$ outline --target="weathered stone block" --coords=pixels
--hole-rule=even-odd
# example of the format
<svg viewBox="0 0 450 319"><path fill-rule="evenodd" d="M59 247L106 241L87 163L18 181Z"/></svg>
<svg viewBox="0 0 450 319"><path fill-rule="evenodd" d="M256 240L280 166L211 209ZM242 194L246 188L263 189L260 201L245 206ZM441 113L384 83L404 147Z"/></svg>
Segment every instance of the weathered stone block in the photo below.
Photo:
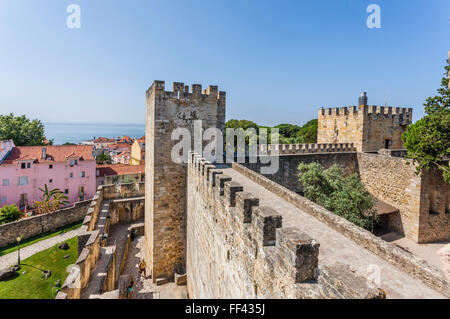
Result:
<svg viewBox="0 0 450 319"><path fill-rule="evenodd" d="M231 207L235 207L236 203L236 194L243 191L243 186L236 182L232 181L229 181L224 183L224 191L225 203Z"/></svg>
<svg viewBox="0 0 450 319"><path fill-rule="evenodd" d="M162 277L164 278L157 278L156 281L156 285L159 286L164 285L168 283L168 278L166 277Z"/></svg>
<svg viewBox="0 0 450 319"><path fill-rule="evenodd" d="M231 181L232 180L231 177L228 176L224 174L219 174L221 175L216 175L216 186L219 191L220 196L223 196L224 194L224 186L225 182Z"/></svg>
<svg viewBox="0 0 450 319"><path fill-rule="evenodd" d="M282 227L282 216L278 214L275 210L269 207L265 206L258 206L253 208L253 212L255 213L254 227L258 242L263 246L274 246L276 242L276 229Z"/></svg>
<svg viewBox="0 0 450 319"><path fill-rule="evenodd" d="M318 260L320 244L318 242L296 228L288 227L289 228L277 229L277 242L276 246L283 249L288 257L289 262L294 266L296 271L295 278L295 282L300 283L316 279L318 275Z"/></svg>
<svg viewBox="0 0 450 319"><path fill-rule="evenodd" d="M257 198L252 194L248 192L238 192L236 195L236 206L238 213L240 217L244 223L251 223L252 219L252 208L256 206L259 206L259 198Z"/></svg>
<svg viewBox="0 0 450 319"><path fill-rule="evenodd" d="M180 275L180 274L175 273L175 281L176 285L181 286L187 285L187 275L185 274Z"/></svg>

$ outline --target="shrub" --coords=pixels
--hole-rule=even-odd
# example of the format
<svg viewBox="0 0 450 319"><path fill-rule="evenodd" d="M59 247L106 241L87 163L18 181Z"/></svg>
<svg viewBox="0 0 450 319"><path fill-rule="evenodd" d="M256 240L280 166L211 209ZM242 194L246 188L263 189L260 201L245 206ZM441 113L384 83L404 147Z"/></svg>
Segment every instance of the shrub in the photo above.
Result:
<svg viewBox="0 0 450 319"><path fill-rule="evenodd" d="M321 164L315 162L310 164L300 163L298 168L300 172L299 181L302 183L305 197L344 218L359 226L369 230L373 229L373 225L376 220L374 207L375 205L375 200L366 189L360 180L357 174L345 176L341 169L336 165L324 170Z"/></svg>
<svg viewBox="0 0 450 319"><path fill-rule="evenodd" d="M22 214L15 204L14 206L14 204L7 206L7 205L1 208L0 209L0 225L8 223L13 222L21 218Z"/></svg>

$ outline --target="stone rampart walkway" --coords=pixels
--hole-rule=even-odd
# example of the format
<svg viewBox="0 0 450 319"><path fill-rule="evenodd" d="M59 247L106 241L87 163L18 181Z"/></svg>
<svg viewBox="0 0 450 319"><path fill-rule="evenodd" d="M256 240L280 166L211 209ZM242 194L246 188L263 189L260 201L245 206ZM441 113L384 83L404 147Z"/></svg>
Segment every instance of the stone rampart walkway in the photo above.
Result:
<svg viewBox="0 0 450 319"><path fill-rule="evenodd" d="M325 224L303 211L236 171L230 168L221 169L224 174L230 177L236 182L240 183L244 187L244 191L250 192L260 199L260 206L269 206L275 209L283 218L283 227L296 227L309 235L320 243L319 265L331 265L336 262L340 262L348 265L357 273L367 278L379 275L379 285L387 294L387 298L411 298L415 299L438 298L445 298L443 295L435 291L423 283L374 254Z"/></svg>
<svg viewBox="0 0 450 319"><path fill-rule="evenodd" d="M66 233L55 236L38 242L20 249L21 261L39 252L52 247L60 243L65 241L78 235L79 229L75 229L77 230L72 230ZM0 257L0 269L3 269L13 265L17 264L17 260L18 252L16 251Z"/></svg>

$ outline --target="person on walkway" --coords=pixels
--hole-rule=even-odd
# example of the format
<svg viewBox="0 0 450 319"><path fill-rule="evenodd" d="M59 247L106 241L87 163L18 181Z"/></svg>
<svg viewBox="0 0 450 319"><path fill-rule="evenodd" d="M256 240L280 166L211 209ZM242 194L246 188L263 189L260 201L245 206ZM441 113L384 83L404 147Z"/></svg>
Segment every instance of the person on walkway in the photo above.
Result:
<svg viewBox="0 0 450 319"><path fill-rule="evenodd" d="M146 264L145 259L142 259L139 265L139 272L142 277L142 272L144 275L144 280L147 276L146 275Z"/></svg>
<svg viewBox="0 0 450 319"><path fill-rule="evenodd" d="M127 288L127 299L132 299L133 294L133 290L134 282L132 279Z"/></svg>

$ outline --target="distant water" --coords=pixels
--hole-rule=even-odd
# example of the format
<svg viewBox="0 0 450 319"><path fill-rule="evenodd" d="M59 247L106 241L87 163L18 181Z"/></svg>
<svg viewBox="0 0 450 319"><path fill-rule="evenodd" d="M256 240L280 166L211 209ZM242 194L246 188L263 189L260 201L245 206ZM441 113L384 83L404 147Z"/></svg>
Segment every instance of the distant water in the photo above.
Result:
<svg viewBox="0 0 450 319"><path fill-rule="evenodd" d="M99 137L118 138L116 137L128 136L132 138L139 138L145 135L145 124L106 124L102 123L94 124L81 123L77 124L71 123L44 123L45 129L45 134L48 140L53 139L55 145L60 145L68 142L77 144L82 141L89 140Z"/></svg>

